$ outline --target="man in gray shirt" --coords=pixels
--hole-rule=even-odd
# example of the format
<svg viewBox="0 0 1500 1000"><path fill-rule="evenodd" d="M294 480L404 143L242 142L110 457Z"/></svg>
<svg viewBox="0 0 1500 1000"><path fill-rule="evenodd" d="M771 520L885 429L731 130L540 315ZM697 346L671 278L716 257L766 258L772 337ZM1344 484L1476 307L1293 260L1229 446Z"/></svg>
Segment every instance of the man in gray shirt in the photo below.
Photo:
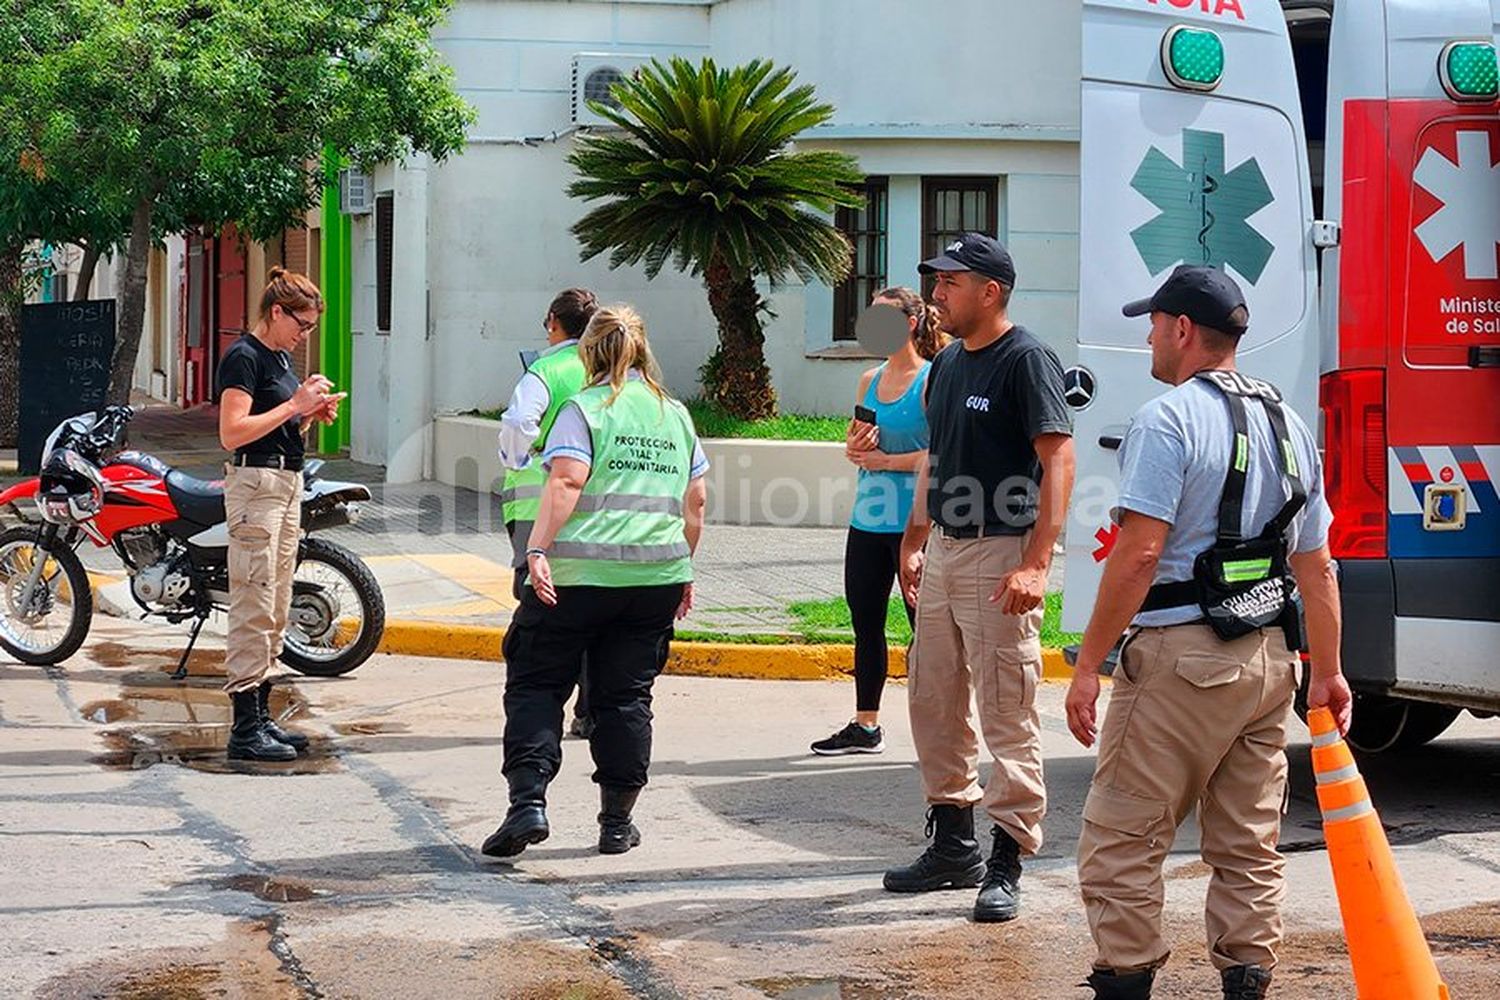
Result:
<svg viewBox="0 0 1500 1000"><path fill-rule="evenodd" d="M1285 409L1286 473L1267 403L1245 398L1245 442L1238 441L1225 384L1255 386L1234 375L1236 347L1250 320L1243 296L1235 282L1217 269L1182 266L1150 298L1125 306L1126 316L1151 315L1152 377L1176 387L1140 408L1122 444L1118 540L1109 558L1067 698L1068 727L1085 747L1095 742L1099 667L1127 625L1132 625L1120 655L1079 843L1079 883L1098 954L1088 983L1106 1000L1145 1000L1168 951L1161 934L1162 866L1177 826L1197 806L1204 859L1213 869L1205 910L1211 958L1221 975L1225 1000L1257 1000L1267 994L1280 940L1283 861L1276 848L1286 780L1285 745L1298 660L1279 626L1267 626L1225 641L1210 627L1196 598L1152 602L1152 611L1140 611L1153 587L1193 579L1194 561L1220 538L1220 505L1232 464L1244 472L1244 497L1231 528L1240 538L1255 539L1282 511L1300 480L1307 501L1285 527L1285 553L1304 603L1311 656L1309 704L1328 707L1346 732L1352 699L1340 669L1340 600L1326 539L1332 515L1323 496L1321 463L1313 436L1295 413Z"/></svg>

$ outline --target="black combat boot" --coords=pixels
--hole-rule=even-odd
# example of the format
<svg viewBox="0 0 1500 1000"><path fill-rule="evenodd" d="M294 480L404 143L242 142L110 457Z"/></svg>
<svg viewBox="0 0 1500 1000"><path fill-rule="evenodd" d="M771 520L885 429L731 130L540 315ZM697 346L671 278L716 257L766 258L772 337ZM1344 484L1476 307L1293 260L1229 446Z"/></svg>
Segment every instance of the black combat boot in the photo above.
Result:
<svg viewBox="0 0 1500 1000"><path fill-rule="evenodd" d="M1018 915L1020 895L1019 880L1021 874L1020 849L1016 841L997 824L993 828L993 846L991 855L986 864L986 873L973 909L972 919L976 922L1005 922L1013 919Z"/></svg>
<svg viewBox="0 0 1500 1000"><path fill-rule="evenodd" d="M640 832L631 820L631 812L640 792L640 788L628 788L600 785L601 810L597 817L600 827L598 849L600 854L622 854L641 843Z"/></svg>
<svg viewBox="0 0 1500 1000"><path fill-rule="evenodd" d="M510 806L504 821L483 843L481 850L484 855L494 857L509 857L519 854L527 845L539 843L547 839L550 831L545 811L545 794L548 780L539 772L529 768L519 768L506 775L509 786Z"/></svg>
<svg viewBox="0 0 1500 1000"><path fill-rule="evenodd" d="M309 742L307 737L299 733L282 729L271 716L269 708L269 700L272 686L270 681L264 681L256 688L258 712L263 730L273 739L289 746L299 753L307 749Z"/></svg>
<svg viewBox="0 0 1500 1000"><path fill-rule="evenodd" d="M1268 994L1272 976L1270 972L1258 966L1250 965L1239 965L1221 971L1224 1000L1263 1000Z"/></svg>
<svg viewBox="0 0 1500 1000"><path fill-rule="evenodd" d="M940 803L929 808L925 833L933 842L914 863L886 870L883 887L892 892L922 892L945 888L969 888L979 884L984 875L985 866L974 835L973 808Z"/></svg>
<svg viewBox="0 0 1500 1000"><path fill-rule="evenodd" d="M256 691L252 689L230 693L233 712L231 730L227 746L227 758L272 761L287 761L296 759L297 753L291 746L273 739L262 725Z"/></svg>
<svg viewBox="0 0 1500 1000"><path fill-rule="evenodd" d="M1095 969L1087 979L1085 984L1095 990L1095 1000L1150 1000L1155 970L1148 970L1129 973L1119 973L1106 969Z"/></svg>

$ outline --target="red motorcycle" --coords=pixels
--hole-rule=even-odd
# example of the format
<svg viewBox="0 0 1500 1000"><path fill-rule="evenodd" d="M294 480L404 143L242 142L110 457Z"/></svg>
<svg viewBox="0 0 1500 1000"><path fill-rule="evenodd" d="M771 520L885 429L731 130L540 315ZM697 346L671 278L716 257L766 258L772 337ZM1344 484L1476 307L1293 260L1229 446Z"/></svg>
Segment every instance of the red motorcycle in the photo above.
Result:
<svg viewBox="0 0 1500 1000"><path fill-rule="evenodd" d="M131 595L145 612L173 623L195 621L175 677L184 677L189 654L208 615L228 605L227 533L223 481L199 481L142 452L119 450L134 410L126 405L64 420L44 444L40 476L0 492L0 506L25 523L0 533L0 583L5 597L0 612L0 646L25 664L59 664L77 651L87 635L93 613L93 597L87 573L75 550L85 537L99 548L111 547L128 572ZM359 503L372 497L366 485L320 480L318 460L304 466L303 527L282 661L301 673L330 677L351 672L373 653L384 631L384 602L374 575L356 554L342 546L307 536L321 529L352 522Z"/></svg>

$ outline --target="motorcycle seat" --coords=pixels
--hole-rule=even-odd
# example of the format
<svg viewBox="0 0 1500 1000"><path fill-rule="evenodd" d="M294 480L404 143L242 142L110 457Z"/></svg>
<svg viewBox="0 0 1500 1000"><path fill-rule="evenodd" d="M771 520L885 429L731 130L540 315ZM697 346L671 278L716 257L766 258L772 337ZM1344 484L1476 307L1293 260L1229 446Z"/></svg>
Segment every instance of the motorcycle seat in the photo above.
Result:
<svg viewBox="0 0 1500 1000"><path fill-rule="evenodd" d="M168 494L181 516L186 520L209 527L223 522L226 518L224 499L224 484L222 480L209 481L196 479L174 469L164 478Z"/></svg>

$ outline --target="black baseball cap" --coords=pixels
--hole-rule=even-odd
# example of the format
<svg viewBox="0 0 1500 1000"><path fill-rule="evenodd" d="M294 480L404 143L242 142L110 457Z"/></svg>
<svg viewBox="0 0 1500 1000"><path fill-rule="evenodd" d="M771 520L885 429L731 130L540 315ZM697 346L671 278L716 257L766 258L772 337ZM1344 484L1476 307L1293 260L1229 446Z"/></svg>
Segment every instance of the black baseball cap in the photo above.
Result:
<svg viewBox="0 0 1500 1000"><path fill-rule="evenodd" d="M1156 311L1186 317L1201 325L1237 337L1244 333L1248 325L1248 309L1241 288L1223 270L1205 266L1179 265L1151 297L1127 303L1121 310L1126 317L1137 317ZM1243 322L1236 322L1235 311L1244 308Z"/></svg>
<svg viewBox="0 0 1500 1000"><path fill-rule="evenodd" d="M918 273L926 275L941 271L971 271L993 279L1010 288L1014 288L1016 275L1012 259L1005 247L997 239L978 232L964 232L948 244L941 255L918 264Z"/></svg>

